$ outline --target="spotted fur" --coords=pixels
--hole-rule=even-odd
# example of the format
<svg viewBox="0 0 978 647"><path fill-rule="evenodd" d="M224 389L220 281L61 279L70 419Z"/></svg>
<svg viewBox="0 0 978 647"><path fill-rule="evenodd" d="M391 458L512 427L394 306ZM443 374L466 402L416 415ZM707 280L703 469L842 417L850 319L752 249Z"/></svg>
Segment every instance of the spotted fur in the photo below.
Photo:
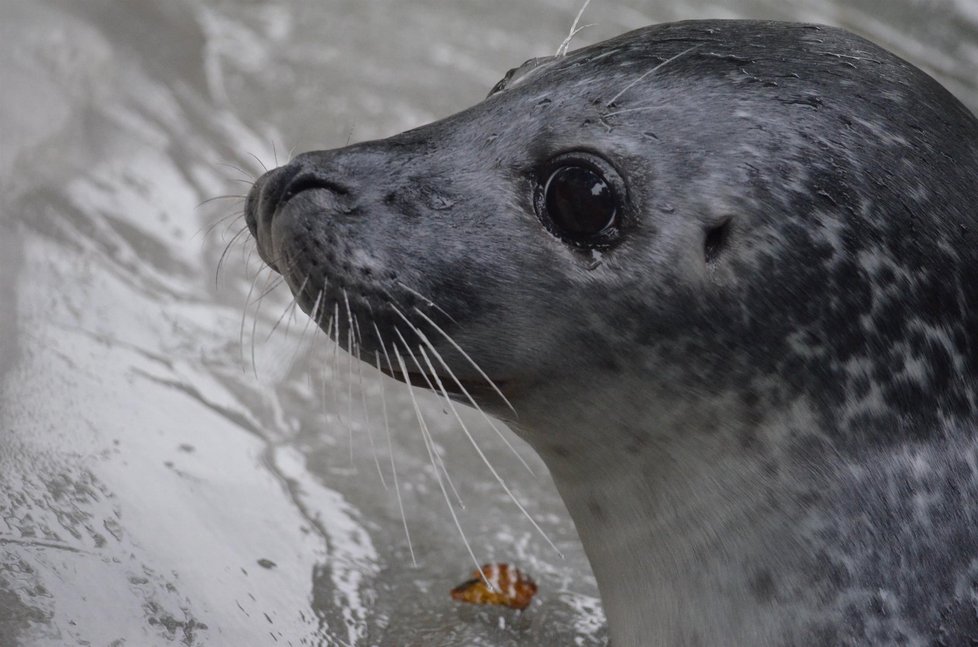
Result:
<svg viewBox="0 0 978 647"><path fill-rule="evenodd" d="M709 21L653 26L553 59L537 59L508 74L484 102L454 116L385 140L301 155L257 182L246 210L262 256L285 275L302 305L321 325L344 293L357 316L389 339L411 319L485 408L507 421L544 457L581 534L600 587L614 645L962 645L978 639L978 444L975 433L978 383L978 121L929 75L871 43L839 29L782 23ZM540 224L533 198L543 164L568 149L598 154L615 167L627 187L621 237L602 249L581 249L557 239ZM519 414L515 417L481 381L477 370L419 314L436 321L502 389ZM282 200L306 175L317 188ZM380 349L380 340L364 334L360 351ZM725 229L706 253L703 243L721 224ZM345 341L342 317L332 331Z"/></svg>

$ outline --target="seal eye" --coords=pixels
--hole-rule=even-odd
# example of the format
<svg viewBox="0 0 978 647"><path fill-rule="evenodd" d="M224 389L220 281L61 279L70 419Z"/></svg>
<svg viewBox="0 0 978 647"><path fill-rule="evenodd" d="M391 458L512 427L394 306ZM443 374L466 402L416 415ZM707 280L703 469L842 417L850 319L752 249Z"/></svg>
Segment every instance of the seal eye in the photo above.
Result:
<svg viewBox="0 0 978 647"><path fill-rule="evenodd" d="M610 186L599 174L584 166L565 166L557 170L550 176L545 189L545 199L547 212L554 224L567 235L575 239L593 237L614 224L617 217L617 202Z"/></svg>
<svg viewBox="0 0 978 647"><path fill-rule="evenodd" d="M597 247L610 245L617 237L623 209L621 179L607 163L591 155L562 156L550 164L544 171L545 181L538 195L537 208L542 221L551 232L567 242L580 247Z"/></svg>

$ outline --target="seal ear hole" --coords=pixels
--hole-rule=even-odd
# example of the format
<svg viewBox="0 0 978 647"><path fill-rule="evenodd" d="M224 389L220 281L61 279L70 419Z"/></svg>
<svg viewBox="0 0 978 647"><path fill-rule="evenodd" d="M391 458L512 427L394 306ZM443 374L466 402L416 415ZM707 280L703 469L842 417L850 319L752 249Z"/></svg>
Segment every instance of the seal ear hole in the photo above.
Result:
<svg viewBox="0 0 978 647"><path fill-rule="evenodd" d="M717 225L707 230L704 241L704 255L706 263L714 263L718 258L720 253L726 244L729 237L729 232L732 218L727 218Z"/></svg>

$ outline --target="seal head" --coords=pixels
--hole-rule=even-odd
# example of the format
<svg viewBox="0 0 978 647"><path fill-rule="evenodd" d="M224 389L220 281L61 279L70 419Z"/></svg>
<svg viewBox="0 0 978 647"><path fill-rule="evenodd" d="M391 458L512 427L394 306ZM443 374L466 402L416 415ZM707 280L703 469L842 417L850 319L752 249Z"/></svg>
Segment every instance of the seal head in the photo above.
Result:
<svg viewBox="0 0 978 647"><path fill-rule="evenodd" d="M304 310L325 330L366 357L391 357L386 372L413 384L442 384L456 398L474 400L511 424L544 457L579 531L602 593L614 645L747 645L930 644L978 635L978 523L978 444L975 439L978 374L978 187L978 121L926 73L859 37L831 27L747 21L708 21L653 26L553 59L536 59L506 77L485 101L452 117L384 140L304 154L257 180L245 210L262 258L285 277Z"/></svg>

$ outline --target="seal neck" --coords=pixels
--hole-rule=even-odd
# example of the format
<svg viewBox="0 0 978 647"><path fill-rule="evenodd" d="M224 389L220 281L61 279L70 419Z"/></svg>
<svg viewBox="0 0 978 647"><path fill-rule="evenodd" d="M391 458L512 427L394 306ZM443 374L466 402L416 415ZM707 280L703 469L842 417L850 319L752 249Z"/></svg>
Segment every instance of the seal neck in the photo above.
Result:
<svg viewBox="0 0 978 647"><path fill-rule="evenodd" d="M840 632L855 615L871 611L847 607L848 602L877 594L880 581L898 584L890 567L871 557L891 541L875 529L897 527L906 521L907 511L893 495L893 483L906 481L921 466L921 456L909 453L908 445L893 444L858 455L839 453L808 407L798 403L760 417L720 415L731 410L720 396L680 410L639 415L622 401L607 408L567 408L550 416L528 434L546 461L579 532L600 589L615 647L702 645L818 644L827 635L845 638ZM935 465L946 449L933 449ZM851 576L855 567L860 569L860 582ZM868 556L854 565L853 554ZM922 525L918 536L925 537L928 526Z"/></svg>

